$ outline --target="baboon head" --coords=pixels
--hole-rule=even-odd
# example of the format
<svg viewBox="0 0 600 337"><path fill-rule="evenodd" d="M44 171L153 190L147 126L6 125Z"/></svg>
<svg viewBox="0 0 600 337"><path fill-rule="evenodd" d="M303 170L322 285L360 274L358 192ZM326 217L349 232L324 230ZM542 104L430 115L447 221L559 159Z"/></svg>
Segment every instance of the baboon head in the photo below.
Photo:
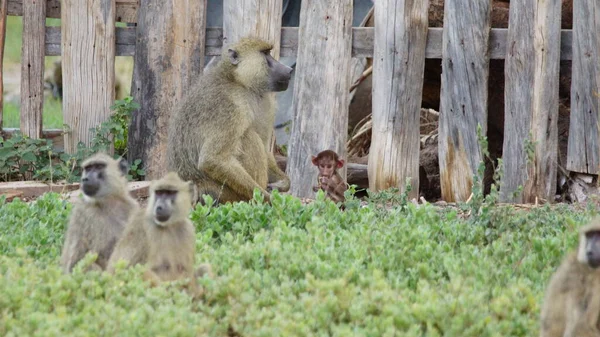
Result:
<svg viewBox="0 0 600 337"><path fill-rule="evenodd" d="M293 69L279 62L272 57L270 53L273 47L271 44L259 39L250 37L245 37L238 42L228 47L227 52L227 57L223 57L222 63L225 68L232 73L235 81L249 89L260 93L265 92L274 92L285 91L288 87Z"/></svg>
<svg viewBox="0 0 600 337"><path fill-rule="evenodd" d="M325 150L318 153L315 157L314 154L311 158L312 163L319 169L319 175L327 177L332 177L337 171L337 170L342 168L344 164L344 160L339 158L338 154L334 151L330 150Z"/></svg>
<svg viewBox="0 0 600 337"><path fill-rule="evenodd" d="M104 153L98 153L83 161L82 166L83 170L81 180L81 189L85 197L94 199L98 199L117 194L121 194L126 187L127 181L126 176L129 167L125 159L116 160Z"/></svg>
<svg viewBox="0 0 600 337"><path fill-rule="evenodd" d="M171 172L159 180L153 182L150 187L150 197L146 211L147 215L156 225L165 227L173 223L183 220L188 217L190 211L192 206L192 199L196 192L196 187L194 183L190 181L186 182L180 179L177 173Z"/></svg>
<svg viewBox="0 0 600 337"><path fill-rule="evenodd" d="M579 246L577 259L581 263L589 265L592 268L596 268L600 266L600 218L596 218L589 224L580 228L579 241Z"/></svg>

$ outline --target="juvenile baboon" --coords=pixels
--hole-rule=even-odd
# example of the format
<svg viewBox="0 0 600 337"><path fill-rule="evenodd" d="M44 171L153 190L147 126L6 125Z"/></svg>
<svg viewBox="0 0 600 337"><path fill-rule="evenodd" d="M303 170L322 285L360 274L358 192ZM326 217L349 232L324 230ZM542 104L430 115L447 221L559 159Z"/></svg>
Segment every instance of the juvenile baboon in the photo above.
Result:
<svg viewBox="0 0 600 337"><path fill-rule="evenodd" d="M146 209L141 209L131 218L109 261L108 271L112 273L117 262L121 259L127 261L128 267L137 264L146 264L145 278L155 284L161 282L190 278L191 290L197 291L195 277L206 275L211 275L210 265L202 265L198 270L194 272L195 250L195 243L196 239L194 227L188 217L192 207L192 200L196 187L193 182L183 182L175 172L171 172L159 180L153 181L150 187L150 197Z"/></svg>
<svg viewBox="0 0 600 337"><path fill-rule="evenodd" d="M276 188L280 191L288 191L290 186L289 178L277 165L273 154L270 150L270 139L272 134L275 115L275 107L274 92L286 90L291 76L292 69L275 60L270 54L273 45L255 38L244 38L227 49L218 64L205 72L176 109L169 125L168 146L168 169L178 172L182 179L194 181L198 187L199 196L209 194L218 202L246 201L252 199L254 189L258 188L268 201L270 197L268 190Z"/></svg>
<svg viewBox="0 0 600 337"><path fill-rule="evenodd" d="M62 66L61 60L56 60L54 63L54 67L51 72L50 77L45 79L45 87L51 91L53 98L62 100L63 96ZM124 93L121 92L122 87L119 79L115 77L115 98L120 99L124 97Z"/></svg>
<svg viewBox="0 0 600 337"><path fill-rule="evenodd" d="M553 275L548 286L541 313L541 337L583 337L600 336L600 268L600 216L580 229L578 249L567 257Z"/></svg>
<svg viewBox="0 0 600 337"><path fill-rule="evenodd" d="M62 253L61 264L65 272L71 272L73 267L89 252L94 252L98 254L97 260L91 269L104 270L116 243L123 231L130 216L138 207L137 202L129 195L126 176L128 169L126 159L116 160L105 154L100 153L92 156L82 163L81 191L83 192L83 199L75 202L71 213Z"/></svg>
<svg viewBox="0 0 600 337"><path fill-rule="evenodd" d="M343 180L341 176L337 171L337 170L342 168L344 164L344 160L340 158L336 152L331 150L325 150L311 157L312 164L318 168L319 172L317 186L313 186L313 191L316 192L320 189L325 190L327 198L328 198L336 202L345 201L344 193L347 189L347 183Z"/></svg>

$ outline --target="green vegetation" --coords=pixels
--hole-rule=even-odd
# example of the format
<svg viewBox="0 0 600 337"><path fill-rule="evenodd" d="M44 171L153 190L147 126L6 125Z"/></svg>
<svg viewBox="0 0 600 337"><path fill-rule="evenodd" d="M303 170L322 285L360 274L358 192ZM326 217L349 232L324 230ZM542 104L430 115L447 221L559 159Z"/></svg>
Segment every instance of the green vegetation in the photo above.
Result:
<svg viewBox="0 0 600 337"><path fill-rule="evenodd" d="M109 119L93 129L95 134L89 147L79 142L77 150L74 154L68 154L62 151L53 150L52 141L47 139L32 139L22 136L19 131L9 139L0 138L0 181L17 181L31 178L41 181L62 181L73 182L79 180L81 172L80 163L94 153L101 151L106 152L113 145L115 150L115 157L125 156L126 150L129 123L132 110L138 109L139 105L130 96L122 100L117 100L111 108L114 112ZM129 171L129 179L138 180L146 174L141 167L141 160L135 160Z"/></svg>
<svg viewBox="0 0 600 337"><path fill-rule="evenodd" d="M198 206L191 216L197 228L197 262L212 262L217 278L201 281L206 288L206 300L194 302L175 284L151 288L140 280L141 269L121 270L114 276L97 273L62 275L59 269L59 259L65 226L71 206L54 194L47 194L31 204L15 201L0 207L0 336L34 335L57 336L111 335L128 336L224 336L234 331L246 336L536 336L539 328L538 317L544 290L549 277L566 252L576 245L576 229L596 212L594 208L578 212L564 205L534 209L526 212L488 204L487 221L459 210L441 210L429 205L417 207L409 202L386 209L381 206L389 200L385 194L373 196L367 207L362 207L351 197L343 212L320 194L314 204L304 205L296 198L276 194L271 206L262 203L257 194L251 203L240 203L215 208ZM79 268L92 261L95 256L89 255Z"/></svg>

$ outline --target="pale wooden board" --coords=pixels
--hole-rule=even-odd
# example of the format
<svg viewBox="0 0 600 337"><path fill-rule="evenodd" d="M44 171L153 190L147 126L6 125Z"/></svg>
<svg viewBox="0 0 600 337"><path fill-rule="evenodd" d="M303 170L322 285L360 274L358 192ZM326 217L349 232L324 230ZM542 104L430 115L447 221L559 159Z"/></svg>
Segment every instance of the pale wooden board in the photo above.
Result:
<svg viewBox="0 0 600 337"><path fill-rule="evenodd" d="M360 58L373 57L373 27L352 27L352 57ZM136 40L135 33L135 27L118 27L116 31L117 47L116 51L118 56L134 56ZM506 55L506 41L508 30L501 28L493 28L490 33L489 44L490 59L504 59ZM296 56L298 47L298 27L281 27L280 56ZM442 59L443 28L430 27L428 31L425 57L429 59ZM206 35L205 56L220 56L223 48L223 29L218 27L206 27ZM46 27L46 56L60 56L60 44L55 41L60 41L60 27ZM561 30L561 60L572 60L572 30Z"/></svg>
<svg viewBox="0 0 600 337"><path fill-rule="evenodd" d="M287 172L291 181L291 194L300 197L314 196L312 189L318 174L317 170L310 161L311 156L325 149L332 149L344 157L347 133L348 113L348 102L350 81L351 48L352 38L351 31L353 4L351 0L342 0L333 2L318 0L304 0L302 4L300 16L300 28L298 34L298 52L293 103L292 102L294 120L289 145L289 158ZM346 171L345 166L340 173L345 177Z"/></svg>
<svg viewBox="0 0 600 337"><path fill-rule="evenodd" d="M132 92L135 101L140 103L141 108L132 114L132 125L128 140L128 159L141 159L145 166L147 179L157 179L166 173L167 134L169 119L174 108L189 88L191 84L202 72L204 64L203 58L205 46L204 34L198 34L205 31L206 19L206 0L184 0L177 2L158 0L144 0L140 5L137 35L138 43L134 61ZM172 20L171 16L176 16L177 20Z"/></svg>
<svg viewBox="0 0 600 337"><path fill-rule="evenodd" d="M137 10L139 6L139 0L116 0L116 20L120 22L128 22L133 23L137 21ZM61 11L60 0L47 0L47 10L46 17L51 18L61 18ZM8 0L8 15L17 16L23 16L23 0Z"/></svg>
<svg viewBox="0 0 600 337"><path fill-rule="evenodd" d="M420 143L419 132L421 100L428 30L428 1L396 0L376 0L375 5L375 18L373 70L373 92L372 137L368 163L369 185L370 190L375 191L396 187L403 193L405 189L406 180L410 178L411 190L408 194L409 198L418 198L419 184L419 155Z"/></svg>
<svg viewBox="0 0 600 337"><path fill-rule="evenodd" d="M583 173L598 174L600 162L600 146L598 136L600 131L598 126L600 109L600 36L600 3L596 1L574 1L573 18L573 53L571 91L571 103L570 124L568 145L567 170Z"/></svg>
<svg viewBox="0 0 600 337"><path fill-rule="evenodd" d="M44 60L46 3L43 1L27 1L23 8L24 13L23 22L21 68L21 93L20 128L23 134L32 138L40 138L42 130L42 118L44 95Z"/></svg>
<svg viewBox="0 0 600 337"><path fill-rule="evenodd" d="M89 131L110 117L111 112L110 108L114 103L115 94L114 89L115 73L114 69L115 55L115 5L114 0L89 1L69 0L63 0L64 7L69 9L61 11L62 47L63 55L62 60L63 82L63 109L64 123L69 126L69 131L65 135L65 152L74 153L80 141L88 145L93 137L93 131Z"/></svg>
<svg viewBox="0 0 600 337"><path fill-rule="evenodd" d="M470 196L474 176L483 157L479 147L477 135L477 125L481 126L484 136L487 129L488 83L489 71L489 60L488 56L491 6L490 1L472 0L446 0L445 4L440 108L438 150L439 154L440 180L442 199L448 202L466 201Z"/></svg>

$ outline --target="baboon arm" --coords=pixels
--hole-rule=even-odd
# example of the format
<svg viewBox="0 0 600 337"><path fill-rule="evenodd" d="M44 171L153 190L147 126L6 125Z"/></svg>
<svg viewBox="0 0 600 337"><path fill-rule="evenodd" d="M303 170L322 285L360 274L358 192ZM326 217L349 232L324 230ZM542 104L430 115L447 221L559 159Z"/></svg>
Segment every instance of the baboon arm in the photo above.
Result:
<svg viewBox="0 0 600 337"><path fill-rule="evenodd" d="M270 190L275 189L281 192L287 192L290 188L290 180L288 176L281 170L277 164L276 160L273 153L269 151L267 154L268 164L268 186Z"/></svg>
<svg viewBox="0 0 600 337"><path fill-rule="evenodd" d="M87 246L83 240L77 240L75 235L68 233L65 241L61 258L61 264L65 273L70 273L75 265L83 258L88 250Z"/></svg>
<svg viewBox="0 0 600 337"><path fill-rule="evenodd" d="M216 160L205 163L202 168L208 177L214 180L228 185L233 190L241 196L249 200L252 199L254 189L258 188L269 200L270 194L254 180L242 166L237 159L233 158L223 161Z"/></svg>

